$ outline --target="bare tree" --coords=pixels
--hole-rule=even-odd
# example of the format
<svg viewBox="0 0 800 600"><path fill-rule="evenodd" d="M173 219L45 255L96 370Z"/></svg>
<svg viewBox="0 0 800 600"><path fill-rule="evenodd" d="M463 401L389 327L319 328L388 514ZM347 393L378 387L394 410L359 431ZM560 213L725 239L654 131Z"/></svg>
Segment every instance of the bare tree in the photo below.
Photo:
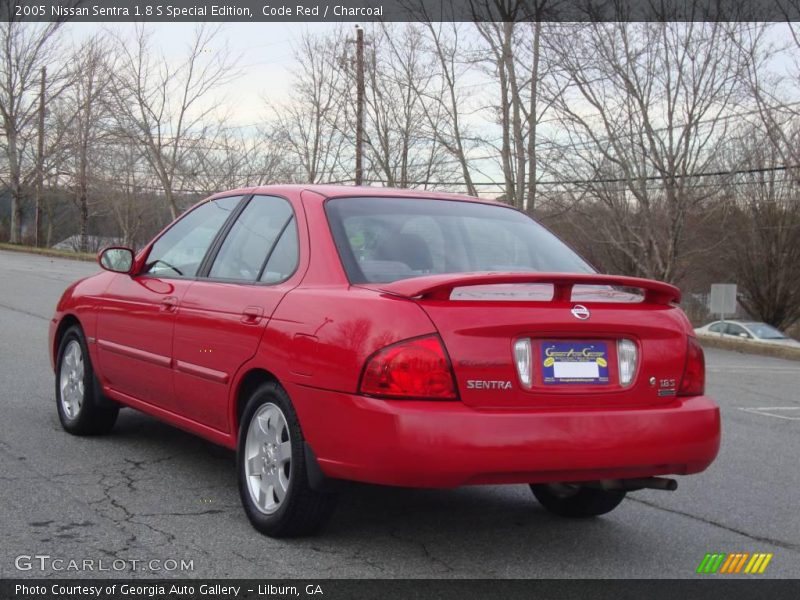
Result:
<svg viewBox="0 0 800 600"><path fill-rule="evenodd" d="M523 118L521 106L524 101L520 87L520 79L517 75L517 63L515 59L515 31L518 29L513 21L479 23L475 25L488 46L491 56L495 74L499 83L499 105L498 109L502 140L499 154L504 178L505 190L504 196L505 200L516 207L523 208L527 165L525 158L526 144L523 131Z"/></svg>
<svg viewBox="0 0 800 600"><path fill-rule="evenodd" d="M0 47L2 51L0 58L0 115L2 119L3 153L6 169L0 180L10 191L11 201L10 242L17 243L21 242L23 207L26 190L36 176L37 161L34 154L36 123L38 112L42 68L52 62L57 54L58 43L57 32L61 23L38 24L22 23L11 20L0 24ZM45 90L46 95L58 82L58 78L51 74L49 87Z"/></svg>
<svg viewBox="0 0 800 600"><path fill-rule="evenodd" d="M538 157L540 143L538 127L554 100L564 91L551 76L551 65L541 51L543 37L560 35L557 25L549 25L537 20L529 23L517 23L510 21L476 23L476 27L485 44L485 58L478 64L483 64L499 93L494 97L497 104L491 107L494 118L500 130L500 143L487 143L497 155L504 182L503 200L521 209L531 211L535 208L539 162ZM500 5L502 0L484 0L484 4Z"/></svg>
<svg viewBox="0 0 800 600"><path fill-rule="evenodd" d="M254 128L249 131L236 128L223 128L221 134L217 137L214 150L199 152L192 158L192 168L195 174L195 180L198 188L210 192L217 190L264 185L288 181L292 175L292 169L281 146L274 138L274 133L261 128Z"/></svg>
<svg viewBox="0 0 800 600"><path fill-rule="evenodd" d="M347 162L348 145L342 132L345 128L341 123L351 121L348 115L352 108L342 101L341 85L344 79L344 70L341 63L345 55L343 33L336 34L322 38L307 34L303 35L294 51L298 68L292 80L292 90L284 103L270 103L274 124L275 137L282 143L298 168L295 179L302 182L315 183L333 180L338 176L346 177L349 171L342 166Z"/></svg>
<svg viewBox="0 0 800 600"><path fill-rule="evenodd" d="M143 219L146 212L141 202L143 190L141 186L144 178L141 173L144 162L137 148L131 145L116 144L106 148L103 158L102 167L108 179L98 183L98 188L107 199L107 205L112 213L120 231L120 236L124 245L132 247L136 247L139 234L143 226Z"/></svg>
<svg viewBox="0 0 800 600"><path fill-rule="evenodd" d="M800 105L792 95L800 85L800 24L788 21L782 25L789 35L784 38L784 44L776 46L765 34L770 30L765 26L755 28L747 35L738 40L740 49L746 54L748 60L745 72L746 82L757 109L758 114L769 139L784 165L800 165L800 132L794 124L800 117ZM787 63L785 71L779 74L770 69L769 64L778 54L782 54ZM784 0L788 10L796 14L800 7L800 0Z"/></svg>
<svg viewBox="0 0 800 600"><path fill-rule="evenodd" d="M750 314L778 328L786 328L800 320L800 209L800 180L792 170L781 170L782 162L790 149L781 150L769 132L751 127L737 149L739 169L752 172L741 176L737 185L730 186L727 191L730 236L726 244L730 252L726 257L739 285L739 301ZM790 140L797 134L798 122L785 134Z"/></svg>
<svg viewBox="0 0 800 600"><path fill-rule="evenodd" d="M457 163L468 194L477 196L477 188L474 183L469 155L471 150L477 145L462 117L467 105L464 92L459 87L464 75L469 69L469 62L463 60L467 50L465 46L463 27L460 23L451 23L424 21L423 26L425 27L428 50L435 58L438 67L435 85L422 88L416 86L414 92L420 96L430 135L437 143L442 145Z"/></svg>
<svg viewBox="0 0 800 600"><path fill-rule="evenodd" d="M552 54L569 89L554 101L561 130L551 143L562 150L558 169L565 183L600 207L582 234L607 246L615 268L643 276L674 281L682 276L682 263L690 255L683 242L688 219L702 218L704 203L712 201L719 188L699 185L697 175L719 164L721 147L732 122L724 116L742 97L741 75L745 61L738 43L748 26L734 23L596 23L573 27L572 31L551 39L546 50Z"/></svg>
<svg viewBox="0 0 800 600"><path fill-rule="evenodd" d="M788 22L780 26L790 34L782 38L783 44L772 43L766 27L755 28L738 41L748 60L745 81L755 105L759 123L746 129L735 148L734 164L740 169L754 172L748 176L749 184L743 190L733 189L727 196L735 227L730 244L731 249L730 264L735 271L740 288L739 301L752 315L780 328L788 327L800 319L800 199L800 107L791 94L800 84L800 28L796 23ZM769 68L776 55L783 55L786 68L777 74ZM799 0L788 0L789 9L796 11L800 6Z"/></svg>
<svg viewBox="0 0 800 600"><path fill-rule="evenodd" d="M431 181L452 179L454 172L452 158L442 144L433 136L429 135L428 119L432 114L426 115L421 95L430 92L436 76L437 62L426 52L422 28L417 25L407 23L400 25L381 24L368 30L369 50L367 65L366 126L366 151L371 176L381 183L394 187L429 186Z"/></svg>
<svg viewBox="0 0 800 600"><path fill-rule="evenodd" d="M72 68L70 76L72 83L65 91L63 104L74 113L68 119L71 123L69 139L75 202L79 212L79 221L80 251L85 252L89 250L88 241L89 201L91 175L90 170L90 162L96 152L95 145L101 137L108 134L111 127L109 120L111 114L109 94L111 83L111 75L114 69L113 53L107 39L99 35L87 40L76 48L70 61Z"/></svg>
<svg viewBox="0 0 800 600"><path fill-rule="evenodd" d="M430 131L430 123L443 128L442 118L425 111L423 96L437 94L431 86L437 77L438 61L428 52L422 28L412 24L397 25L381 24L367 30L366 82L364 130L364 172L366 181L398 187L429 186L428 182L442 177L451 178L454 171L452 156ZM294 178L303 181L352 181L356 132L356 67L348 33L340 29L321 36L304 35L295 51L298 67L289 101L271 106L275 119L274 137L289 151L290 158L301 166Z"/></svg>
<svg viewBox="0 0 800 600"><path fill-rule="evenodd" d="M152 181L146 161L138 147L115 138L105 138L97 145L95 158L98 172L93 178L93 184L97 194L103 197L102 209L113 218L121 243L132 248L140 247L153 233L162 227L169 216L168 208L164 206L163 199L158 197L156 188L150 185Z"/></svg>
<svg viewBox="0 0 800 600"><path fill-rule="evenodd" d="M137 24L135 40L131 44L119 39L120 57L112 84L120 134L139 147L156 180L160 185L173 219L178 213L177 191L192 179L192 173L186 167L189 155L212 147L220 125L219 104L211 95L236 75L230 55L225 48L218 49L214 47L219 41L220 28L203 24L198 26L183 61L176 65L165 58L154 56L148 32L143 26Z"/></svg>

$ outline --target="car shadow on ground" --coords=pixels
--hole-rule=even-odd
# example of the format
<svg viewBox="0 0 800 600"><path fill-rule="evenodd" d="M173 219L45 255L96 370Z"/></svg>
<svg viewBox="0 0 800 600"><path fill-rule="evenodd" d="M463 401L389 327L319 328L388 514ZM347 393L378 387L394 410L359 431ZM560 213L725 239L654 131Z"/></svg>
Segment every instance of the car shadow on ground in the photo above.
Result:
<svg viewBox="0 0 800 600"><path fill-rule="evenodd" d="M342 482L338 489L340 500L333 518L326 530L326 536L357 537L376 531L395 530L427 530L433 533L446 525L448 530L467 528L474 536L483 526L496 533L499 524L510 534L535 522L539 525L558 527L574 522L550 515L536 501L527 485L503 485L471 486L453 489L406 488ZM213 489L227 488L225 506L240 511L235 475L235 453L133 410L123 410L112 434L104 439L108 454L118 453L130 461L140 460L146 464L149 457L173 457L174 464L165 463L158 466L161 473L177 480L185 477L187 468L198 485ZM585 523L602 523L600 519L581 521ZM130 450L136 450L137 458L130 455Z"/></svg>
<svg viewBox="0 0 800 600"><path fill-rule="evenodd" d="M107 491L91 504L105 516L126 516L126 527L149 536L156 530L165 536L158 544L163 551L196 558L204 573L230 577L251 577L266 571L275 577L534 577L600 576L611 562L637 556L657 569L659 559L652 549L660 543L655 528L645 526L646 513L634 502L607 517L585 520L562 519L546 512L535 500L527 485L473 486L450 490L397 488L362 484L345 484L341 490L337 510L320 536L287 540L266 538L251 528L241 507L236 482L234 453L130 409L123 411L112 434L95 438L76 438L64 434L55 437L54 452L96 457L81 476L90 486L99 479ZM91 486L78 494L91 496ZM51 416L53 429L58 428L57 418Z"/></svg>

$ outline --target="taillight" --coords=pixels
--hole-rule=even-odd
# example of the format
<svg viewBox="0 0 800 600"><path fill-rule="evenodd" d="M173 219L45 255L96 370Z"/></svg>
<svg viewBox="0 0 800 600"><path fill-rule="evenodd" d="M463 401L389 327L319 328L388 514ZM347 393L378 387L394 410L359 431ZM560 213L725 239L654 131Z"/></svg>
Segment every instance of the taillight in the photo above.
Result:
<svg viewBox="0 0 800 600"><path fill-rule="evenodd" d="M678 391L678 396L694 396L704 394L705 380L705 368L704 353L699 343L695 337L689 335L688 340L686 361L682 379Z"/></svg>
<svg viewBox="0 0 800 600"><path fill-rule="evenodd" d="M523 338L516 341L513 348L516 367L522 386L527 389L530 389L532 384L532 355L531 342L530 338Z"/></svg>
<svg viewBox="0 0 800 600"><path fill-rule="evenodd" d="M638 357L637 345L632 340L626 339L620 339L617 344L617 354L619 377L620 385L626 387L630 385L636 372Z"/></svg>
<svg viewBox="0 0 800 600"><path fill-rule="evenodd" d="M368 359L361 378L360 393L389 398L408 398L453 400L457 399L453 376L446 353L438 336L433 335L400 342L379 350Z"/></svg>

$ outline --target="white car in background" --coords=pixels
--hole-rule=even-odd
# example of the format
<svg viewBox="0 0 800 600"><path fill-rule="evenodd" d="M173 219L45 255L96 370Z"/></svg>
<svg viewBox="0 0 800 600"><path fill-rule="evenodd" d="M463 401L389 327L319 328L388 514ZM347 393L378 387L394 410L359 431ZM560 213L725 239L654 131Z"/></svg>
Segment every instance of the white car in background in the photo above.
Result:
<svg viewBox="0 0 800 600"><path fill-rule="evenodd" d="M748 321L740 321L715 321L694 330L698 336L709 337L721 337L725 339L736 339L789 347L800 348L800 342L793 339L774 327L762 322Z"/></svg>

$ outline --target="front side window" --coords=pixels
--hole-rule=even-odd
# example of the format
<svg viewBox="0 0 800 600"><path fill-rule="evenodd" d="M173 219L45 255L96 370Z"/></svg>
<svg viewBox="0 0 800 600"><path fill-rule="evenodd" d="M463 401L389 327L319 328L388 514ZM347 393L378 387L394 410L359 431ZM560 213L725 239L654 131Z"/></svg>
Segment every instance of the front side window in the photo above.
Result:
<svg viewBox="0 0 800 600"><path fill-rule="evenodd" d="M210 278L252 282L261 281L272 283L284 280L294 272L297 262L296 225L291 205L285 199L271 196L254 196L233 224L213 263L209 274Z"/></svg>
<svg viewBox="0 0 800 600"><path fill-rule="evenodd" d="M195 276L208 249L218 232L240 201L243 196L232 196L209 201L200 205L184 215L166 232L156 241L148 255L143 273L166 277L191 278Z"/></svg>
<svg viewBox="0 0 800 600"><path fill-rule="evenodd" d="M744 328L736 324L728 323L727 326L727 334L735 336L744 337L750 338L751 337Z"/></svg>
<svg viewBox="0 0 800 600"><path fill-rule="evenodd" d="M529 217L515 210L501 206L469 202L425 199L383 198L336 198L326 202L326 211L336 245L349 279L353 283L383 283L431 274L477 272L481 271L594 273L593 269L563 242Z"/></svg>

